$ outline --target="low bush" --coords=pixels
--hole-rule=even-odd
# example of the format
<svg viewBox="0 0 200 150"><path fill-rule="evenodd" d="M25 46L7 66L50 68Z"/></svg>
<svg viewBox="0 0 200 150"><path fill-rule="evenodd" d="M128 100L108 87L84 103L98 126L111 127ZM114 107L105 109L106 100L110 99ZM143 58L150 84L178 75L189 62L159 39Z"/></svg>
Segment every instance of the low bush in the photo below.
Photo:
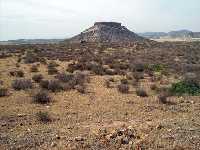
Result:
<svg viewBox="0 0 200 150"><path fill-rule="evenodd" d="M35 103L46 104L51 102L51 98L46 91L40 91L34 95L33 98L33 99Z"/></svg>
<svg viewBox="0 0 200 150"><path fill-rule="evenodd" d="M31 89L33 87L32 83L30 79L16 79L18 80L14 80L12 84L13 89L18 90L22 90Z"/></svg>
<svg viewBox="0 0 200 150"><path fill-rule="evenodd" d="M11 76L18 77L24 77L24 72L21 70L13 70L15 71L11 71L9 72Z"/></svg>
<svg viewBox="0 0 200 150"><path fill-rule="evenodd" d="M133 75L134 79L135 77L136 82L137 82L142 79L144 79L144 74L139 72L134 72Z"/></svg>
<svg viewBox="0 0 200 150"><path fill-rule="evenodd" d="M140 88L136 90L136 92L137 96L144 97L148 97L148 96L147 92L143 89Z"/></svg>
<svg viewBox="0 0 200 150"><path fill-rule="evenodd" d="M86 92L86 87L83 85L78 85L74 88L80 93L85 94Z"/></svg>
<svg viewBox="0 0 200 150"><path fill-rule="evenodd" d="M43 77L43 75L41 74L35 74L37 75L33 75L32 80L38 83L40 83L42 81Z"/></svg>
<svg viewBox="0 0 200 150"><path fill-rule="evenodd" d="M24 62L27 63L34 63L39 61L39 57L33 52L32 51L28 51L26 54L25 59L24 57Z"/></svg>
<svg viewBox="0 0 200 150"><path fill-rule="evenodd" d="M129 91L129 85L125 84L122 84L118 85L118 91L122 93L128 93Z"/></svg>
<svg viewBox="0 0 200 150"><path fill-rule="evenodd" d="M48 90L52 91L53 92L57 92L62 90L63 88L61 84L58 80L50 80L48 83Z"/></svg>
<svg viewBox="0 0 200 150"><path fill-rule="evenodd" d="M126 79L121 79L121 83L124 84L128 84L128 80Z"/></svg>
<svg viewBox="0 0 200 150"><path fill-rule="evenodd" d="M4 88L0 88L0 97L4 97L8 95L8 89Z"/></svg>
<svg viewBox="0 0 200 150"><path fill-rule="evenodd" d="M48 89L49 81L47 80L42 80L40 83L40 87L44 89Z"/></svg>
<svg viewBox="0 0 200 150"><path fill-rule="evenodd" d="M57 79L65 83L70 82L68 81L73 80L74 76L72 73L59 73L56 77Z"/></svg>
<svg viewBox="0 0 200 150"><path fill-rule="evenodd" d="M53 67L49 67L51 68L48 68L48 74L51 75L57 74L58 72L57 68Z"/></svg>
<svg viewBox="0 0 200 150"><path fill-rule="evenodd" d="M168 103L167 98L170 96L166 93L161 93L158 97L159 102L162 104L167 104Z"/></svg>
<svg viewBox="0 0 200 150"><path fill-rule="evenodd" d="M39 70L38 71L38 66L37 65L33 65L32 67L31 65L30 71L33 72L38 72Z"/></svg>
<svg viewBox="0 0 200 150"><path fill-rule="evenodd" d="M174 95L179 95L179 96L184 94L193 95L193 96L196 95L200 95L200 85L198 83L185 81L181 81L173 84L172 85L170 89L170 92Z"/></svg>
<svg viewBox="0 0 200 150"><path fill-rule="evenodd" d="M41 111L37 113L36 114L38 121L40 121L44 123L47 123L52 121L51 117L48 112L41 112Z"/></svg>
<svg viewBox="0 0 200 150"><path fill-rule="evenodd" d="M48 65L48 68L58 67L60 65L54 61L50 61Z"/></svg>
<svg viewBox="0 0 200 150"><path fill-rule="evenodd" d="M157 72L162 72L164 69L165 68L164 65L160 64L154 64L149 67L152 71Z"/></svg>

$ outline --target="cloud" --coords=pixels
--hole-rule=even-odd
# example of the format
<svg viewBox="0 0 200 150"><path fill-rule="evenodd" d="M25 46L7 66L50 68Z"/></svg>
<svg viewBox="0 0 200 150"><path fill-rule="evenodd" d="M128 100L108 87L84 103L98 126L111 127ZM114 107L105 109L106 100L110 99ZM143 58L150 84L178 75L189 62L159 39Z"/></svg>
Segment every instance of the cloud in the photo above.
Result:
<svg viewBox="0 0 200 150"><path fill-rule="evenodd" d="M199 9L200 11L200 0L194 0L187 1L177 0L170 1L162 0L74 0L70 1L64 0L0 0L0 40L23 38L50 38L55 36L58 37L68 37L78 33L91 25L96 21L116 21L121 22L129 28L137 32L146 31L166 31L184 28L187 28L195 31L199 30L200 22Z"/></svg>

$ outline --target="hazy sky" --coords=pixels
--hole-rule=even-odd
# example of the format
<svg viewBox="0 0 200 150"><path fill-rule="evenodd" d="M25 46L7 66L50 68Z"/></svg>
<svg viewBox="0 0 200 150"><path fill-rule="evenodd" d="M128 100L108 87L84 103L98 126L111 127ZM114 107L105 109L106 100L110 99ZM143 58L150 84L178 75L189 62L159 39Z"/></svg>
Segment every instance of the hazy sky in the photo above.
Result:
<svg viewBox="0 0 200 150"><path fill-rule="evenodd" d="M28 38L63 38L72 36L89 27L92 26L95 21L115 21L120 22L135 32L156 31L167 31L181 29L189 29L195 31L200 31L200 0L0 0L0 40Z"/></svg>

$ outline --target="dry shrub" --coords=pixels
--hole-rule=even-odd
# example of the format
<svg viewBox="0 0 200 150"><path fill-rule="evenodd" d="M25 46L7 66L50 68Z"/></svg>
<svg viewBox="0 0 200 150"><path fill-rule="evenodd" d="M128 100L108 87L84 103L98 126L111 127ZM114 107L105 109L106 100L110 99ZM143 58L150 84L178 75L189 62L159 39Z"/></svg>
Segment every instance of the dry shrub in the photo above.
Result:
<svg viewBox="0 0 200 150"><path fill-rule="evenodd" d="M150 86L151 90L158 90L158 88L156 84L153 84Z"/></svg>
<svg viewBox="0 0 200 150"><path fill-rule="evenodd" d="M50 61L48 65L48 68L58 67L60 65L54 61Z"/></svg>
<svg viewBox="0 0 200 150"><path fill-rule="evenodd" d="M86 92L86 87L83 85L78 85L74 88L80 93L85 94Z"/></svg>
<svg viewBox="0 0 200 150"><path fill-rule="evenodd" d="M32 67L31 65L30 71L33 72L39 72L38 67L37 65L33 65Z"/></svg>
<svg viewBox="0 0 200 150"><path fill-rule="evenodd" d="M71 80L73 80L74 76L72 73L60 73L55 77L62 82L66 83L70 81Z"/></svg>
<svg viewBox="0 0 200 150"><path fill-rule="evenodd" d="M43 123L47 123L52 121L51 117L48 112L41 112L41 111L37 113L36 114L38 121L41 121Z"/></svg>
<svg viewBox="0 0 200 150"><path fill-rule="evenodd" d="M0 97L3 97L8 96L8 89L6 88L0 88Z"/></svg>
<svg viewBox="0 0 200 150"><path fill-rule="evenodd" d="M148 96L147 92L143 89L140 88L136 90L136 92L137 96L144 97L148 97Z"/></svg>
<svg viewBox="0 0 200 150"><path fill-rule="evenodd" d="M48 89L49 81L47 80L42 80L40 83L40 87L44 89Z"/></svg>
<svg viewBox="0 0 200 150"><path fill-rule="evenodd" d="M125 84L122 84L118 85L118 91L122 93L128 93L129 91L129 85Z"/></svg>
<svg viewBox="0 0 200 150"><path fill-rule="evenodd" d="M41 74L35 74L37 75L33 75L32 80L38 83L40 83L42 81L43 77L43 75Z"/></svg>
<svg viewBox="0 0 200 150"><path fill-rule="evenodd" d="M144 79L144 74L139 72L134 72L133 77L135 78L136 82L137 82L142 79Z"/></svg>
<svg viewBox="0 0 200 150"><path fill-rule="evenodd" d="M159 103L166 104L168 103L167 98L168 98L168 94L166 93L161 93L158 97Z"/></svg>
<svg viewBox="0 0 200 150"><path fill-rule="evenodd" d="M46 80L42 80L40 83L40 86L44 89L45 89L49 90L53 92L57 92L63 90L63 88L61 84L58 80L49 80L51 81Z"/></svg>
<svg viewBox="0 0 200 150"><path fill-rule="evenodd" d="M25 59L24 57L24 62L27 63L34 63L39 61L40 60L38 56L34 53L32 51L28 51L26 54Z"/></svg>
<svg viewBox="0 0 200 150"><path fill-rule="evenodd" d="M13 89L18 90L22 90L31 89L33 87L32 83L30 79L16 79L18 80L14 80L12 84Z"/></svg>
<svg viewBox="0 0 200 150"><path fill-rule="evenodd" d="M57 74L58 72L57 68L53 67L49 67L51 68L48 68L48 74L51 75Z"/></svg>
<svg viewBox="0 0 200 150"><path fill-rule="evenodd" d="M125 79L121 79L121 84L128 84L128 80L124 78Z"/></svg>
<svg viewBox="0 0 200 150"><path fill-rule="evenodd" d="M12 76L17 77L24 77L24 72L21 70L13 70L15 71L11 71L8 73Z"/></svg>
<svg viewBox="0 0 200 150"><path fill-rule="evenodd" d="M35 103L46 104L51 102L51 98L46 91L40 91L34 95L33 98L33 99Z"/></svg>

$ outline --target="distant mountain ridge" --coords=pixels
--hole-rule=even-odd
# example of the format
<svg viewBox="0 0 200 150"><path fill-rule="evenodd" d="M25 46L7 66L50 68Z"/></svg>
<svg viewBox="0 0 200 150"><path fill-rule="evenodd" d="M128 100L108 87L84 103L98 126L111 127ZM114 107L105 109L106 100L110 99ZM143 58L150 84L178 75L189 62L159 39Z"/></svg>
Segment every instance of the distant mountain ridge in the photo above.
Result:
<svg viewBox="0 0 200 150"><path fill-rule="evenodd" d="M65 39L19 39L17 40L12 40L4 41L0 41L0 45L12 45L27 44L53 44L58 43L64 40Z"/></svg>
<svg viewBox="0 0 200 150"><path fill-rule="evenodd" d="M165 32L150 32L138 33L138 35L142 36L142 37L154 39L165 38L200 38L200 32L193 32L189 30L179 30L177 31L171 31L167 33Z"/></svg>

